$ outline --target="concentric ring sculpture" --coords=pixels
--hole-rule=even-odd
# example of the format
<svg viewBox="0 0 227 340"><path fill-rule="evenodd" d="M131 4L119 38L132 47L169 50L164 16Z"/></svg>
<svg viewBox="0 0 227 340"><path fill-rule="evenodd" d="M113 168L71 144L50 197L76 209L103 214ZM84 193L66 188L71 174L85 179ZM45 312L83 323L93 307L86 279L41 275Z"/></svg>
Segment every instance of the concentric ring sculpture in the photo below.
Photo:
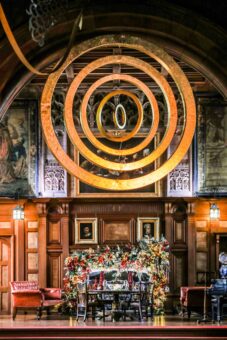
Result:
<svg viewBox="0 0 227 340"><path fill-rule="evenodd" d="M78 46L73 48L67 59L60 69L48 77L41 97L41 123L46 142L50 150L59 162L69 173L85 183L104 190L125 191L137 189L147 186L161 179L174 169L184 156L189 148L194 134L196 121L196 109L192 90L185 75L173 58L157 45L137 37L121 36L105 36L83 42ZM121 174L128 172L128 177L108 178L88 171L75 162L63 149L56 136L51 116L51 105L53 93L60 76L69 65L82 55L92 50L105 47L118 47L138 51L158 62L161 67L165 69L173 80L180 94L184 112L184 121L182 134L179 144L173 153L160 167L137 176L131 174L135 171L148 167L165 153L175 134L178 120L177 106L175 96L169 83L160 71L144 60L127 55L109 55L95 60L85 66L74 78L67 91L64 106L64 120L68 135L72 144L89 162L108 171L115 171ZM88 146L80 136L74 123L73 108L75 96L81 83L93 72L102 67L116 64L126 65L143 72L156 82L163 94L167 107L167 121L164 133L158 145L153 151L148 153L144 152L149 144L153 141L158 130L160 120L159 107L155 96L151 90L145 83L131 75L123 73L111 73L100 78L92 84L83 97L80 109L80 120L84 135L89 142ZM89 99L101 85L116 81L127 83L135 87L145 95L151 107L152 125L143 140L130 147L122 147L125 142L136 138L143 124L144 115L142 103L136 93L120 88L109 92L100 102L96 114L97 129L100 136L95 135L94 131L89 125L87 112ZM137 120L133 129L127 129L127 111L122 104L118 103L112 116L114 128L114 133L108 130L103 121L103 111L109 101L116 97L124 96L130 98L137 111ZM140 152L144 155L141 159L133 156Z"/></svg>

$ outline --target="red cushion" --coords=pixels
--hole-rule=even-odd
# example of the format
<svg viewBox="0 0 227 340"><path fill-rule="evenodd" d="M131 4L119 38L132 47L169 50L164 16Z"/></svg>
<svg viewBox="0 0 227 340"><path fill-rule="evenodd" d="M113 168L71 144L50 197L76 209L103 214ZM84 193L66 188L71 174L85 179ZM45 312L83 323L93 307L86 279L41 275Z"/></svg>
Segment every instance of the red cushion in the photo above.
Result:
<svg viewBox="0 0 227 340"><path fill-rule="evenodd" d="M45 288L41 290L44 295L44 299L47 300L57 300L61 299L61 289L59 288Z"/></svg>

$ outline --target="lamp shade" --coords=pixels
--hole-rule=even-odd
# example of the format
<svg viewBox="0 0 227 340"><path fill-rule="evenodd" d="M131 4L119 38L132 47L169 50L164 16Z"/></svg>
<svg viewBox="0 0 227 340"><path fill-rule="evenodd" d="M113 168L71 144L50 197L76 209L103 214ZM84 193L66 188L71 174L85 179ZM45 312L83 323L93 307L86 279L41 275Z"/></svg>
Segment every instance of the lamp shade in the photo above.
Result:
<svg viewBox="0 0 227 340"><path fill-rule="evenodd" d="M24 211L23 207L22 207L18 205L13 209L13 219L16 220L24 220Z"/></svg>
<svg viewBox="0 0 227 340"><path fill-rule="evenodd" d="M216 204L217 203L212 203L210 206L210 218L213 219L219 219L220 217L220 210Z"/></svg>

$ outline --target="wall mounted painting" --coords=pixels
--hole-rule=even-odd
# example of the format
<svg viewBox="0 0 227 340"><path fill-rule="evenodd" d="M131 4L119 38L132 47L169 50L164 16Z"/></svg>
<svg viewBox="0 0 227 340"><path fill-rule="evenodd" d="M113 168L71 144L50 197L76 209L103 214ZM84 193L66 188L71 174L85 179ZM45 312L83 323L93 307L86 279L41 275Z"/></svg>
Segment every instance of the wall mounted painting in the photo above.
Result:
<svg viewBox="0 0 227 340"><path fill-rule="evenodd" d="M98 242L97 223L97 218L76 218L75 221L75 244L97 244Z"/></svg>
<svg viewBox="0 0 227 340"><path fill-rule="evenodd" d="M143 238L149 239L153 238L157 240L161 239L160 238L160 223L159 218L151 217L142 217L137 219L137 241L141 240Z"/></svg>
<svg viewBox="0 0 227 340"><path fill-rule="evenodd" d="M227 161L227 105L220 100L212 98L198 99L198 120L197 143L197 157L198 171L197 190L199 195L227 195L227 171L226 173Z"/></svg>
<svg viewBox="0 0 227 340"><path fill-rule="evenodd" d="M87 197L151 197L160 196L161 187L160 184L160 180L143 188L129 191L123 191L119 192L111 191L107 191L93 187L76 179L75 180L75 191L73 194L74 196ZM118 179L133 178L141 176L146 174L156 169L161 164L159 159L144 168L138 169L137 170L124 173L121 173L117 171L109 170L104 169L93 164L88 161L76 150L75 152L74 158L76 162L81 167L88 171L97 175L102 176L106 178ZM149 154L153 151L156 146L159 136L157 135L152 142L148 145L146 149L139 153L131 156L133 162L133 157L137 157L139 159ZM143 139L139 137L133 139L128 143L127 147L133 147L141 142ZM85 138L83 138L84 144L91 149L95 153L99 153L100 156L100 150L96 150L89 141ZM108 146L112 147L115 144L109 142ZM117 159L117 162L121 161L123 162L127 160L122 159ZM104 139L100 138L99 140L105 144Z"/></svg>
<svg viewBox="0 0 227 340"><path fill-rule="evenodd" d="M37 181L36 177L37 163L37 122L37 101L17 100L11 106L3 118L0 124L0 196L15 197L32 197L36 196L37 190Z"/></svg>
<svg viewBox="0 0 227 340"><path fill-rule="evenodd" d="M108 244L119 244L134 243L132 228L132 220L128 220L104 219L101 223L101 243Z"/></svg>

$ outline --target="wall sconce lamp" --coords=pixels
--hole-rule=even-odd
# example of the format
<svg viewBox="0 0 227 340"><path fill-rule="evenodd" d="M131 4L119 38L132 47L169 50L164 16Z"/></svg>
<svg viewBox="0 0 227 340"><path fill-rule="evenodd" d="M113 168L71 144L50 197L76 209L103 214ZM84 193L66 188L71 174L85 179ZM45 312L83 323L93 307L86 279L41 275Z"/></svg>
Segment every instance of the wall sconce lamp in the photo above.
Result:
<svg viewBox="0 0 227 340"><path fill-rule="evenodd" d="M16 220L24 220L24 210L22 206L18 205L13 209L13 219ZM17 200L19 200L19 195L20 189L19 189L15 192L15 196L17 196Z"/></svg>
<svg viewBox="0 0 227 340"><path fill-rule="evenodd" d="M220 217L220 210L217 205L216 203L211 203L210 206L210 219L219 219Z"/></svg>
<svg viewBox="0 0 227 340"><path fill-rule="evenodd" d="M22 207L18 205L13 209L13 219L16 220L24 220L24 211L23 207Z"/></svg>

